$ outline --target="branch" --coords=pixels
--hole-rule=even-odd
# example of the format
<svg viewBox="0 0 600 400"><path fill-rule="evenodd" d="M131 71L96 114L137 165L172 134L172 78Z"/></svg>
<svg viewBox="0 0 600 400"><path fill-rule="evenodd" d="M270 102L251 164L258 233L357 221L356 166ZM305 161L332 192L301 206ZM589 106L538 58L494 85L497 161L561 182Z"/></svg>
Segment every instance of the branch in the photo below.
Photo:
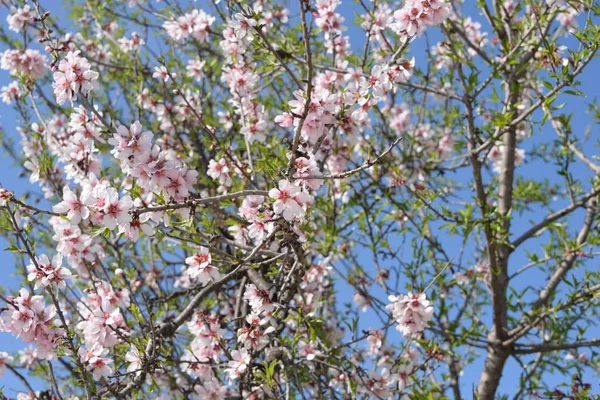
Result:
<svg viewBox="0 0 600 400"><path fill-rule="evenodd" d="M303 1L299 0L300 5L301 21L304 40L305 54L305 59L307 66L307 82L306 97L302 114L297 128L295 132L292 144L291 155L288 165L288 169L287 173L288 177L291 177L294 171L297 150L299 146L301 133L304 123L309 112L313 86L312 79L313 81L313 74L312 55L310 47L310 36L306 19L306 9Z"/></svg>
<svg viewBox="0 0 600 400"><path fill-rule="evenodd" d="M403 138L399 137L383 152L374 160L370 160L361 166L351 170L336 174L318 176L320 175L302 176L300 177L294 176L293 179L303 180L310 179L320 179L324 180L343 179L349 176L367 169L375 165L391 151Z"/></svg>
<svg viewBox="0 0 600 400"><path fill-rule="evenodd" d="M582 347L595 347L600 346L600 338L596 338L591 340L571 343L544 343L528 345L523 345L515 344L514 354L531 354L549 352L560 350L575 349Z"/></svg>
<svg viewBox="0 0 600 400"><path fill-rule="evenodd" d="M246 196L255 195L268 196L268 191L260 190L242 190L242 191L210 197L204 198L193 198L181 203L175 203L159 206L143 207L132 210L133 215L138 215L149 212L156 212L180 209L185 208L192 208L200 205L228 200Z"/></svg>
<svg viewBox="0 0 600 400"><path fill-rule="evenodd" d="M539 231L555 221L567 215L573 211L585 205L588 200L600 194L600 187L597 187L577 201L564 209L548 215L546 218L535 225L514 240L511 244L514 250L525 241L535 235Z"/></svg>

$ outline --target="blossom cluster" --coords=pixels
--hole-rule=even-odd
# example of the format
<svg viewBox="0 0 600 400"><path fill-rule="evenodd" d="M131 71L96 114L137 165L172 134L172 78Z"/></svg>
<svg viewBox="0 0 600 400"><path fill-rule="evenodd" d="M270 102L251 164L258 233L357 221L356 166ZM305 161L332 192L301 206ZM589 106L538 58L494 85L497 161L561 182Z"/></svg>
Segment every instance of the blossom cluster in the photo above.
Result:
<svg viewBox="0 0 600 400"><path fill-rule="evenodd" d="M393 296L389 296L390 304L385 307L391 312L394 319L397 323L397 328L403 335L408 337L413 336L423 331L427 327L427 323L433 319L433 308L424 293L418 294L413 294L409 292L407 295Z"/></svg>
<svg viewBox="0 0 600 400"><path fill-rule="evenodd" d="M187 168L175 155L173 151L161 150L159 146L153 143L153 133L149 131L143 131L140 121L136 121L128 128L122 125L118 127L116 132L108 142L113 146L112 154L120 161L122 170L129 176L136 179L136 183L142 190L144 194L150 194L154 192L162 193L165 197L180 201L188 197L198 175L197 171Z"/></svg>
<svg viewBox="0 0 600 400"><path fill-rule="evenodd" d="M128 309L130 304L130 295L127 289L115 289L107 281L97 281L87 295L77 305L77 310L82 319L77 323L76 328L84 339L85 347L80 347L78 355L81 361L92 374L95 380L111 375L114 369L109 365L114 362L109 356L109 349L121 342L119 336L127 334L128 329L120 309Z"/></svg>
<svg viewBox="0 0 600 400"><path fill-rule="evenodd" d="M10 49L3 52L0 59L0 68L9 71L11 75L19 76L20 74L35 80L44 76L47 70L46 59L38 50L30 49L23 50Z"/></svg>
<svg viewBox="0 0 600 400"><path fill-rule="evenodd" d="M192 256L187 257L185 261L188 267L187 269L187 273L191 279L196 280L203 284L207 284L209 282L215 282L219 280L221 276L218 269L211 264L212 259L209 250L205 247L201 245L200 251Z"/></svg>
<svg viewBox="0 0 600 400"><path fill-rule="evenodd" d="M171 38L176 41L182 41L191 37L201 43L206 42L210 31L210 26L214 23L215 18L205 13L204 11L195 9L191 12L183 15L175 19L168 20L164 22L163 27Z"/></svg>
<svg viewBox="0 0 600 400"><path fill-rule="evenodd" d="M77 100L77 94L80 93L85 96L97 87L97 80L99 76L98 72L91 70L91 65L88 60L84 57L79 56L80 51L74 51L69 53L59 62L58 69L53 75L54 79L53 87L57 102L60 105L69 100L71 103Z"/></svg>
<svg viewBox="0 0 600 400"><path fill-rule="evenodd" d="M409 37L422 34L428 25L434 26L440 24L446 19L450 12L450 5L444 0L429 0L425 1L419 0L407 0L402 9L395 11L393 15L394 21L390 26L393 29L400 35Z"/></svg>
<svg viewBox="0 0 600 400"><path fill-rule="evenodd" d="M58 287L62 287L66 286L66 280L71 278L72 275L70 270L62 266L63 256L60 254L55 255L51 261L44 253L40 256L36 256L34 261L32 261L27 267L29 281L34 281L34 291L41 287L44 288L51 285Z"/></svg>
<svg viewBox="0 0 600 400"><path fill-rule="evenodd" d="M0 330L4 332L8 332L26 342L35 344L37 352L37 357L41 359L50 359L56 356L55 351L62 341L63 337L63 330L59 328L55 328L58 324L55 320L57 311L54 305L47 306L42 295L31 295L27 289L21 288L17 297L8 297L9 303L7 304L8 310L2 313L2 318L0 321Z"/></svg>

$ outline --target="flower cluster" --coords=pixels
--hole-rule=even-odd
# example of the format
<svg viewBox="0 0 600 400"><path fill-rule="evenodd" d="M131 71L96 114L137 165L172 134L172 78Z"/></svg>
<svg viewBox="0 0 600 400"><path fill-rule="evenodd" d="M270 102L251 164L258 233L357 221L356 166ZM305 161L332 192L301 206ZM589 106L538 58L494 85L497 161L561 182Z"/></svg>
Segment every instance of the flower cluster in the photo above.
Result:
<svg viewBox="0 0 600 400"><path fill-rule="evenodd" d="M202 43L207 41L210 30L210 26L214 23L215 19L214 17L207 14L201 10L194 10L191 12L183 15L173 20L167 20L163 25L163 27L171 38L176 41L183 41L190 37L190 36L199 42Z"/></svg>
<svg viewBox="0 0 600 400"><path fill-rule="evenodd" d="M275 305L270 299L270 295L268 291L258 289L254 284L247 284L245 290L244 295L244 299L248 302L252 309L252 312L259 315L263 313L268 314L275 310Z"/></svg>
<svg viewBox="0 0 600 400"><path fill-rule="evenodd" d="M69 52L65 58L61 60L58 66L58 71L54 72L54 80L53 87L57 102L59 105L68 100L72 102L77 100L77 94L86 95L97 87L97 81L99 73L91 70L91 66L89 62L86 58L79 56L80 51Z"/></svg>
<svg viewBox="0 0 600 400"><path fill-rule="evenodd" d="M86 370L92 372L93 380L98 380L102 377L108 377L113 371L110 365L113 361L107 357L109 350L103 347L100 344L96 343L89 349L81 347L78 352L79 357L82 363L86 366Z"/></svg>
<svg viewBox="0 0 600 400"><path fill-rule="evenodd" d="M32 79L40 79L47 72L46 59L39 51L31 49L21 50L10 49L3 52L0 59L0 68L9 71L11 75L24 75Z"/></svg>
<svg viewBox="0 0 600 400"><path fill-rule="evenodd" d="M25 6L21 8L11 7L10 12L6 19L9 27L12 31L19 33L26 29L29 24L30 24L33 17L33 14L29 5L25 5Z"/></svg>
<svg viewBox="0 0 600 400"><path fill-rule="evenodd" d="M396 33L402 36L409 36L419 35L423 33L428 25L435 26L443 22L448 16L450 12L450 5L444 0L407 0L401 10L395 11L393 15L394 21L390 26Z"/></svg>
<svg viewBox="0 0 600 400"><path fill-rule="evenodd" d="M44 288L50 285L61 287L65 287L66 285L65 281L73 276L69 270L62 266L63 257L60 253L54 256L50 262L49 258L44 254L35 257L35 262L33 261L27 266L28 276L28 280L35 282L34 289Z"/></svg>
<svg viewBox="0 0 600 400"><path fill-rule="evenodd" d="M113 148L111 152L120 162L122 170L129 176L136 179L137 184L146 195L157 191L167 197L180 201L188 197L198 175L197 171L189 169L176 157L174 151L163 150L157 145L153 143L154 134L149 131L143 131L140 121L136 121L128 128L122 125L118 127L117 131L109 141Z"/></svg>
<svg viewBox="0 0 600 400"><path fill-rule="evenodd" d="M409 337L417 334L421 332L427 327L427 323L433 318L433 308L427 300L425 294L413 294L409 292L407 295L393 296L389 296L390 304L385 307L390 310L394 319L397 323L397 329L405 336Z"/></svg>
<svg viewBox="0 0 600 400"><path fill-rule="evenodd" d="M60 217L52 217L49 222L54 232L52 238L57 244L57 250L62 256L67 258L69 265L77 270L78 275L85 278L89 277L90 271L94 269L96 263L105 257L105 253L101 245L101 239L98 237L93 237L87 234L83 233L79 227Z"/></svg>
<svg viewBox="0 0 600 400"><path fill-rule="evenodd" d="M5 104L10 104L21 97L23 93L17 81L13 81L8 85L1 88L0 96L2 100Z"/></svg>
<svg viewBox="0 0 600 400"><path fill-rule="evenodd" d="M86 346L91 349L96 343L103 347L112 347L119 343L118 331L125 332L127 329L120 308L126 309L130 306L129 291L125 289L115 289L107 281L96 281L93 289L89 290L89 294L77 304L77 309L82 319L76 326L84 338Z"/></svg>
<svg viewBox="0 0 600 400"><path fill-rule="evenodd" d="M8 332L26 342L31 342L35 344L37 349L37 356L42 359L52 359L55 355L54 351L62 340L63 334L62 329L54 328L59 323L54 320L56 313L56 308L52 305L47 307L42 296L38 295L31 296L28 290L21 288L17 297L8 297L9 302L7 306L8 310L3 313L0 325L0 330Z"/></svg>
<svg viewBox="0 0 600 400"><path fill-rule="evenodd" d="M215 282L219 280L221 276L218 269L211 264L212 259L209 250L205 247L201 246L199 253L198 253L186 258L185 262L188 266L187 273L191 279L198 280L201 284L206 284L209 282Z"/></svg>
<svg viewBox="0 0 600 400"><path fill-rule="evenodd" d="M309 195L298 186L286 180L280 180L279 183L278 188L274 188L269 191L269 196L274 199L273 210L276 215L282 214L282 215L286 221L291 221L297 218L302 218L305 212L303 206L309 203L311 199Z"/></svg>
<svg viewBox="0 0 600 400"><path fill-rule="evenodd" d="M77 323L76 328L84 339L85 347L81 347L78 354L81 361L96 381L113 373L111 365L114 361L109 358L109 348L113 347L120 342L119 336L126 335L128 330L120 308L127 309L130 304L128 289L115 289L107 281L97 281L88 295L77 304L78 313L81 317L81 321Z"/></svg>
<svg viewBox="0 0 600 400"><path fill-rule="evenodd" d="M220 43L221 48L225 54L228 66L224 67L221 80L227 84L231 94L229 101L233 106L242 127L241 131L249 143L256 141L263 142L266 138L265 134L269 129L271 125L264 106L255 101L256 95L256 85L259 79L252 65L243 61L252 55L248 48L254 37L253 32L257 24L256 20L238 13L233 16L223 33L224 38Z"/></svg>

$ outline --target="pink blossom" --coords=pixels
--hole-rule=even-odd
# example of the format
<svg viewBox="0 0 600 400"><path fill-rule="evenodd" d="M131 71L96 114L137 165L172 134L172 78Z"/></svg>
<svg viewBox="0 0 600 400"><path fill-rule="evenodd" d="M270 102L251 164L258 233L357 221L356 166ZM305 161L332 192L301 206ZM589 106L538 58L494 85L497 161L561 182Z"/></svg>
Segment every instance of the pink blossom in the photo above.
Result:
<svg viewBox="0 0 600 400"><path fill-rule="evenodd" d="M53 211L62 214L66 214L72 224L76 225L82 220L88 219L90 214L88 207L94 205L94 199L87 193L83 194L78 198L76 194L72 192L68 185L63 187L63 201L53 206Z"/></svg>
<svg viewBox="0 0 600 400"><path fill-rule="evenodd" d="M193 10L193 11L177 18L176 20L169 20L164 23L163 26L169 36L176 41L182 41L191 36L199 42L202 43L207 41L211 26L216 19L201 10Z"/></svg>
<svg viewBox="0 0 600 400"><path fill-rule="evenodd" d="M169 72L165 66L162 65L160 66L155 67L155 71L153 74L153 78L157 78L163 80L165 83L169 81L170 77L170 76ZM171 75L174 79L176 76L176 74L172 74Z"/></svg>
<svg viewBox="0 0 600 400"><path fill-rule="evenodd" d="M2 100L5 104L10 104L21 97L23 93L17 81L13 81L8 86L4 86L1 88L2 94L1 92L0 96Z"/></svg>
<svg viewBox="0 0 600 400"><path fill-rule="evenodd" d="M39 358L51 358L55 355L53 352L56 348L62 335L62 330L53 328L56 323L54 320L56 314L56 310L54 306L46 306L43 297L39 295L31 296L25 288L20 289L18 297L8 297L12 302L7 305L7 310L2 315L2 324L0 325L5 332L9 332L13 335L20 338L26 342L32 342L36 344Z"/></svg>
<svg viewBox="0 0 600 400"><path fill-rule="evenodd" d="M206 61L202 61L197 59L194 59L189 61L187 67L186 66L187 74L187 75L197 81L200 81L205 75L203 69Z"/></svg>
<svg viewBox="0 0 600 400"><path fill-rule="evenodd" d="M231 351L232 360L227 363L229 367L224 371L229 375L231 381L242 376L247 369L250 363L251 358L247 350L244 349L240 350L235 350Z"/></svg>
<svg viewBox="0 0 600 400"><path fill-rule="evenodd" d="M258 349L268 344L269 340L267 335L275 331L275 327L270 326L263 330L261 327L268 324L268 319L265 318L261 319L259 315L253 312L246 317L246 321L248 326L238 329L237 334L237 339L238 343L248 349Z"/></svg>
<svg viewBox="0 0 600 400"><path fill-rule="evenodd" d="M17 8L12 5L10 9L10 13L6 18L9 28L13 31L18 33L24 30L31 22L33 15L29 5L26 5L22 8Z"/></svg>
<svg viewBox="0 0 600 400"><path fill-rule="evenodd" d="M89 61L85 58L79 56L80 51L73 52L69 52L65 58L61 60L58 66L58 71L54 73L54 81L53 85L55 96L56 94L58 104L62 104L68 100L72 102L77 100L77 95L80 91L84 96L97 87L98 72L92 71Z"/></svg>
<svg viewBox="0 0 600 400"><path fill-rule="evenodd" d="M137 376L142 373L141 368L142 361L141 356L137 348L132 345L129 349L125 356L125 359L129 364L127 368L127 372L135 372Z"/></svg>
<svg viewBox="0 0 600 400"><path fill-rule="evenodd" d="M119 224L125 224L131 222L132 218L131 214L129 212L133 203L129 195L127 195L119 199L119 195L115 189L111 187L107 188L103 188L98 192L95 205L99 211L101 211L100 219L103 225L112 230Z"/></svg>
<svg viewBox="0 0 600 400"><path fill-rule="evenodd" d="M82 348L79 349L79 355L82 362L86 364L86 370L91 371L94 380L99 380L103 377L108 377L113 371L109 364L113 361L106 357L108 354L108 349L102 347L100 344L96 343L90 349Z"/></svg>
<svg viewBox="0 0 600 400"><path fill-rule="evenodd" d="M0 188L0 207L5 206L9 200L13 197L13 194L8 190L4 188Z"/></svg>
<svg viewBox="0 0 600 400"><path fill-rule="evenodd" d="M274 188L269 191L269 196L275 200L273 207L274 213L277 215L282 214L285 220L290 221L297 217L304 217L304 210L301 205L309 201L308 195L300 189L300 187L285 180L279 180L279 188Z"/></svg>
<svg viewBox="0 0 600 400"><path fill-rule="evenodd" d="M192 279L196 279L203 284L207 284L209 282L216 282L222 277L217 268L211 265L211 256L209 250L201 245L200 252L192 256L188 257L185 261L188 266L187 273Z"/></svg>
<svg viewBox="0 0 600 400"><path fill-rule="evenodd" d="M210 160L210 161L207 173L212 179L219 180L219 183L227 187L232 186L232 178L230 170L226 160L222 158L217 162L214 160Z"/></svg>
<svg viewBox="0 0 600 400"><path fill-rule="evenodd" d="M60 254L55 255L51 262L46 255L42 254L41 256L35 256L35 263L32 261L27 267L28 275L27 277L29 281L35 281L34 289L38 289L40 287L44 288L50 285L55 285L59 287L65 287L66 285L65 281L73 276L67 268L62 267L63 256Z"/></svg>
<svg viewBox="0 0 600 400"><path fill-rule="evenodd" d="M254 284L247 284L244 294L244 299L248 301L253 311L257 314L266 313L270 313L275 309L275 305L271 302L268 291L259 290Z"/></svg>
<svg viewBox="0 0 600 400"><path fill-rule="evenodd" d="M0 67L5 70L9 70L12 75L26 75L34 79L39 79L47 72L46 59L38 50L28 49L24 51L10 49L3 52L0 61Z"/></svg>
<svg viewBox="0 0 600 400"><path fill-rule="evenodd" d="M8 352L0 351L0 377L2 377L6 371L7 370L7 366L6 365L12 362L14 358L10 356Z"/></svg>
<svg viewBox="0 0 600 400"><path fill-rule="evenodd" d="M227 392L227 387L220 384L218 380L213 379L196 386L196 394L193 398L197 400L216 399L225 399Z"/></svg>
<svg viewBox="0 0 600 400"><path fill-rule="evenodd" d="M398 34L404 36L412 36L422 34L425 30L427 25L438 25L444 21L448 16L450 12L449 4L444 0L431 0L427 1L415 0L407 0L401 10L396 11L393 15L394 21L390 26Z"/></svg>
<svg viewBox="0 0 600 400"><path fill-rule="evenodd" d="M398 324L397 329L405 336L411 336L422 331L427 327L427 323L433 318L433 308L427 300L425 294L413 294L409 292L407 295L393 296L388 296L391 303L385 307L392 312L392 315Z"/></svg>
<svg viewBox="0 0 600 400"><path fill-rule="evenodd" d="M298 354L310 361L314 360L316 356L321 355L321 352L317 349L317 345L314 341L306 342L301 339L298 343Z"/></svg>

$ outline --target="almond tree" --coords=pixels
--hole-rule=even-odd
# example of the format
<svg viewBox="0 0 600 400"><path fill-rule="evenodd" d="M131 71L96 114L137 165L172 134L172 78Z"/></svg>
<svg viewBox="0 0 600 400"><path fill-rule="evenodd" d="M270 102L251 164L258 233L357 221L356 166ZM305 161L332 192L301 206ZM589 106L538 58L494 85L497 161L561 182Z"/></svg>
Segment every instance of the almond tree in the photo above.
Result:
<svg viewBox="0 0 600 400"><path fill-rule="evenodd" d="M15 108L17 120L5 122L1 145L18 167L4 174L23 173L33 186L0 188L0 230L13 254L22 289L1 294L0 329L24 342L24 349L14 354L0 351L0 374L14 374L23 385L0 392L1 399L304 399L565 398L590 399L600 392L594 372L600 367L597 299L600 288L597 266L599 181L595 133L600 116L591 74L600 42L600 5L590 0L462 1L436 0L381 1L301 0L296 2L217 0L207 2L90 0L67 2L68 20L54 2L7 2L0 67L14 80L1 89L2 100Z"/></svg>

